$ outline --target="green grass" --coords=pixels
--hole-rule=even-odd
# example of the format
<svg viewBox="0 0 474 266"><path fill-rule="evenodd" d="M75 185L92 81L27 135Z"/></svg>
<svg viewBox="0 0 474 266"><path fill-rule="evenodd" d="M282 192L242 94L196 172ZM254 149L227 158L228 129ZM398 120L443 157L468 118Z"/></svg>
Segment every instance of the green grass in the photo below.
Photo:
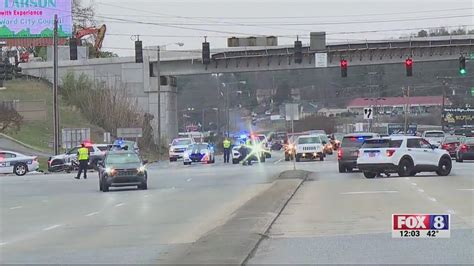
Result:
<svg viewBox="0 0 474 266"><path fill-rule="evenodd" d="M46 100L47 110L47 116L45 121L24 121L19 131L15 133L11 132L7 132L6 134L18 140L44 151L51 151L49 144L53 139L53 105L52 107L53 99L52 88L47 84L39 81L27 80L14 80L5 83L7 89L0 91L0 99L5 100L21 100L25 101L32 100ZM72 106L68 106L62 99L59 99L59 110L60 124L61 128L91 128L91 141L98 143L102 143L103 129L89 123L80 112L80 111Z"/></svg>

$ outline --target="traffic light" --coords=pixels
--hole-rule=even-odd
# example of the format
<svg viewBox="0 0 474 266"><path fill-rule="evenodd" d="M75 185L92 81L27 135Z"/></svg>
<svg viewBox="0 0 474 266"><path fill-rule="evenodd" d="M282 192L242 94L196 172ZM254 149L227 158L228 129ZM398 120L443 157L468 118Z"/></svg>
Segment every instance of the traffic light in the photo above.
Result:
<svg viewBox="0 0 474 266"><path fill-rule="evenodd" d="M211 61L210 56L210 45L208 41L202 43L202 63L206 65L210 64Z"/></svg>
<svg viewBox="0 0 474 266"><path fill-rule="evenodd" d="M412 69L413 71L413 62L412 58L407 58L405 61L406 72L406 76L412 76L413 74Z"/></svg>
<svg viewBox="0 0 474 266"><path fill-rule="evenodd" d="M464 75L467 74L466 65L466 59L465 57L461 55L459 59L459 71L460 75Z"/></svg>
<svg viewBox="0 0 474 266"><path fill-rule="evenodd" d="M301 65L303 57L302 50L302 42L298 40L294 42L294 62Z"/></svg>
<svg viewBox="0 0 474 266"><path fill-rule="evenodd" d="M135 41L135 62L138 63L143 63L143 56L142 41Z"/></svg>
<svg viewBox="0 0 474 266"><path fill-rule="evenodd" d="M347 77L347 73L348 65L347 60L343 59L341 59L340 62L341 73L341 77Z"/></svg>
<svg viewBox="0 0 474 266"><path fill-rule="evenodd" d="M77 51L77 39L75 38L70 38L69 42L70 54L70 60L77 60L78 56Z"/></svg>

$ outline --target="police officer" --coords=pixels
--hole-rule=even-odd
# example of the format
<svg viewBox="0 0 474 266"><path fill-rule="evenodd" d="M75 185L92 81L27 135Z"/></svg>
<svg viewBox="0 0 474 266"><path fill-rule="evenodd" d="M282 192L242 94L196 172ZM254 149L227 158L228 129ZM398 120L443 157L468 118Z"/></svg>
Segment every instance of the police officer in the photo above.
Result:
<svg viewBox="0 0 474 266"><path fill-rule="evenodd" d="M77 176L74 178L79 179L80 179L80 177L83 170L84 172L84 179L87 179L87 172L88 164L90 153L88 148L86 148L84 143L82 143L81 146L82 147L78 149L77 156L79 163L79 167Z"/></svg>
<svg viewBox="0 0 474 266"><path fill-rule="evenodd" d="M231 141L226 137L223 142L224 154L224 163L229 163L230 155L230 153Z"/></svg>

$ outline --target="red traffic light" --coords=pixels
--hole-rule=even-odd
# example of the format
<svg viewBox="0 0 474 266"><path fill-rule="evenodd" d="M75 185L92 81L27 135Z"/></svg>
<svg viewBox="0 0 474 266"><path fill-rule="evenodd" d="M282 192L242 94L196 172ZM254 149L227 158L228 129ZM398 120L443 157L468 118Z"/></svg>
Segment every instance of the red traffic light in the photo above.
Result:
<svg viewBox="0 0 474 266"><path fill-rule="evenodd" d="M347 68L348 66L347 60L343 59L340 61L340 67L343 68Z"/></svg>
<svg viewBox="0 0 474 266"><path fill-rule="evenodd" d="M411 58L407 58L409 59L406 59L405 64L407 67L411 67L413 64L413 60Z"/></svg>

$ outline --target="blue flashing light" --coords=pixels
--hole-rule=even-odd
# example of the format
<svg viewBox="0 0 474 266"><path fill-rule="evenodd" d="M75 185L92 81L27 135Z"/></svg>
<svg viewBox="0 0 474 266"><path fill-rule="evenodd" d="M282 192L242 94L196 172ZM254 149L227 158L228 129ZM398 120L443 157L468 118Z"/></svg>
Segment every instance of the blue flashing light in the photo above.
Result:
<svg viewBox="0 0 474 266"><path fill-rule="evenodd" d="M362 140L363 142L364 138L365 137L359 137L356 139L361 140Z"/></svg>
<svg viewBox="0 0 474 266"><path fill-rule="evenodd" d="M246 139L247 137L247 135L246 134L242 134L238 137L241 139Z"/></svg>

